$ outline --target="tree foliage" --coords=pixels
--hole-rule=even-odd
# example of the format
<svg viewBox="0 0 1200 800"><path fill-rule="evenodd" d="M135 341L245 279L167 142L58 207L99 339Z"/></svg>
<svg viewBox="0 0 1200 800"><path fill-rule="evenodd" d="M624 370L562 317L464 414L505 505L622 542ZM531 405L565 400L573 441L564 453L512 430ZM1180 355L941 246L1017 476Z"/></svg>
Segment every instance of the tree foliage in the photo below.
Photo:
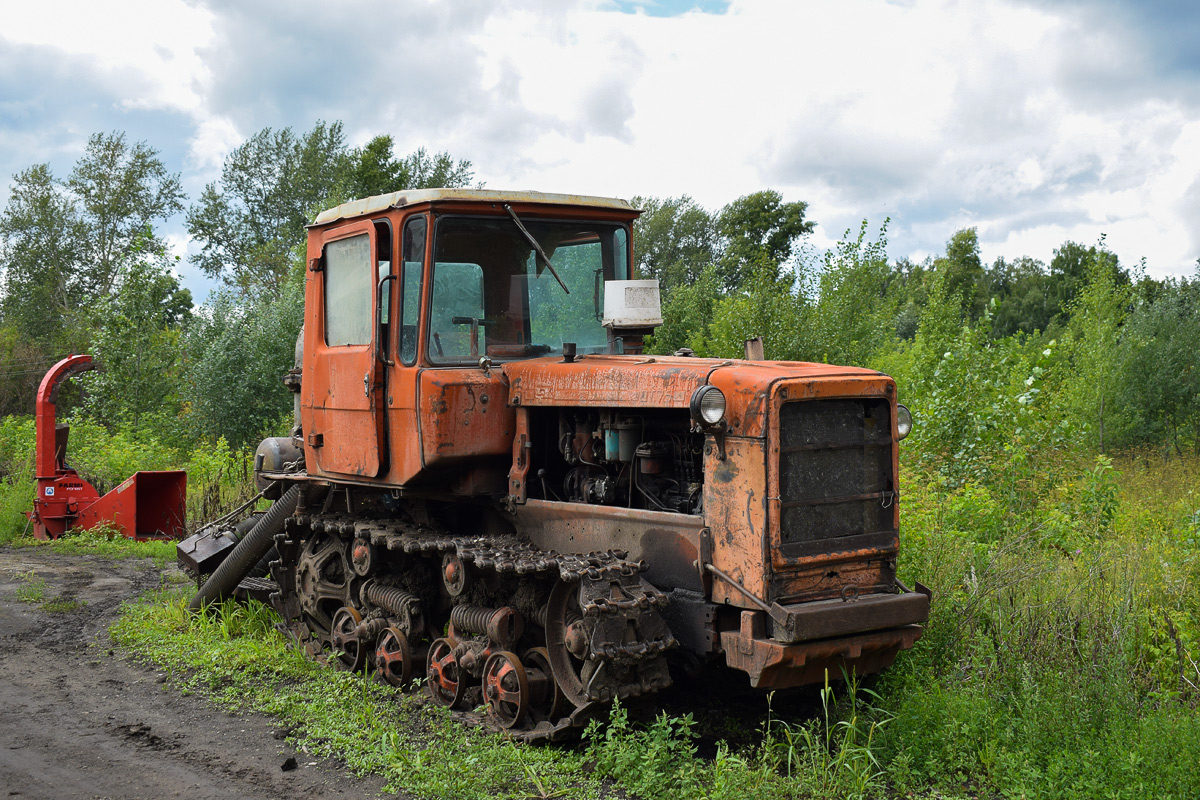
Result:
<svg viewBox="0 0 1200 800"><path fill-rule="evenodd" d="M197 437L212 440L222 437L235 447L255 444L264 434L281 435L289 426L292 396L282 384L282 376L293 366L295 342L303 319L303 282L288 281L279 297L260 295L249 298L229 290L218 292L197 314L183 337L182 348L185 355L181 393L189 408L192 428Z"/></svg>
<svg viewBox="0 0 1200 800"><path fill-rule="evenodd" d="M815 223L805 219L808 203L797 201L784 203L778 191L764 190L741 197L724 207L717 216L716 229L722 240L720 267L720 276L726 289L735 289L765 264L774 264L777 275L794 254L797 240L815 230Z"/></svg>
<svg viewBox="0 0 1200 800"><path fill-rule="evenodd" d="M189 290L180 288L178 280L170 271L167 260L150 255L145 260L127 265L119 277L119 288L113 296L103 298L94 308L96 326L90 350L101 368L84 376L89 392L87 406L96 419L113 427L146 432L164 441L179 442L185 435L180 408L178 348L182 327L192 315L192 300Z"/></svg>
<svg viewBox="0 0 1200 800"><path fill-rule="evenodd" d="M403 158L395 158L392 137L379 134L361 148L349 148L341 122L318 121L310 131L297 135L290 127L277 130L264 127L225 159L220 180L205 187L197 203L187 210L186 220L189 233L201 246L190 259L206 274L243 293L263 292L278 297L300 256L306 225L322 210L344 200L412 188L468 186L474 175L469 160L455 160L445 151L431 155L424 147Z"/></svg>
<svg viewBox="0 0 1200 800"><path fill-rule="evenodd" d="M297 136L290 127L276 130L265 127L226 157L219 183L209 184L185 216L189 233L202 247L190 258L204 273L244 292L258 291L279 294L293 261L292 249L304 239L305 225L310 221L313 211L327 202L351 164L341 123L318 122L309 132Z"/></svg>
<svg viewBox="0 0 1200 800"><path fill-rule="evenodd" d="M85 154L77 163L66 185L75 198L84 236L76 245L83 251L83 279L89 291L97 295L107 295L113 288L119 272L129 261L149 252L159 255L166 253L165 243L154 234L152 226L182 210L185 196L181 189L179 175L169 173L156 150L144 142L127 145L125 133L116 132L108 134L98 133L90 138Z"/></svg>
<svg viewBox="0 0 1200 800"><path fill-rule="evenodd" d="M720 245L714 216L686 195L675 198L653 198L633 197L632 204L644 211L635 226L633 240L636 271L640 277L659 279L662 297L669 299L677 287L692 284L699 280L705 268L715 263Z"/></svg>
<svg viewBox="0 0 1200 800"><path fill-rule="evenodd" d="M27 340L57 348L80 344L76 317L89 295L90 288L85 281L80 243L84 237L84 228L73 200L54 177L47 163L29 168L15 176L9 201L0 220L0 256L4 265L2 312L5 325Z"/></svg>

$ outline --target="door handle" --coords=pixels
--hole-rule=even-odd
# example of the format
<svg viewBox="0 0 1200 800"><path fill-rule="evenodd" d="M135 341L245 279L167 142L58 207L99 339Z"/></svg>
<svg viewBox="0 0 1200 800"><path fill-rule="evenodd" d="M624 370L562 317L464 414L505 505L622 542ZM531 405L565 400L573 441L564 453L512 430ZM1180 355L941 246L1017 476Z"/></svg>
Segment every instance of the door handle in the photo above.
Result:
<svg viewBox="0 0 1200 800"><path fill-rule="evenodd" d="M369 381L370 377L370 373L368 372L364 374L364 395L369 397L370 391L370 385Z"/></svg>

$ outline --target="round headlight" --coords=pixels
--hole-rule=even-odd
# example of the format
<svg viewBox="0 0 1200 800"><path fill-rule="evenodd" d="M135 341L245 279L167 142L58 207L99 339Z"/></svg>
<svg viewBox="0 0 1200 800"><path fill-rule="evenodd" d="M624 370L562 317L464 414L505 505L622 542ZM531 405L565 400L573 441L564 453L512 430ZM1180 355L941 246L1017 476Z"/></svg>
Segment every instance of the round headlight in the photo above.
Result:
<svg viewBox="0 0 1200 800"><path fill-rule="evenodd" d="M712 427L718 424L723 420L726 409L726 399L723 393L716 387L709 385L699 387L693 394L690 403L690 412L693 420L703 427Z"/></svg>
<svg viewBox="0 0 1200 800"><path fill-rule="evenodd" d="M897 429L898 439L903 439L912 431L913 422L911 413L907 407L903 405L897 405Z"/></svg>

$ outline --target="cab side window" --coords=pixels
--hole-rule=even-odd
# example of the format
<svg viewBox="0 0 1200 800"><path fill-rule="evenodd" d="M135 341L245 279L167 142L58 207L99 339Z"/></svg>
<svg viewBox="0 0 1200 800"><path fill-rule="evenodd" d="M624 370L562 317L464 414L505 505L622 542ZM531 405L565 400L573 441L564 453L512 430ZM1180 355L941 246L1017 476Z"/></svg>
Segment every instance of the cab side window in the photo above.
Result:
<svg viewBox="0 0 1200 800"><path fill-rule="evenodd" d="M403 364L411 366L416 362L417 352L417 331L426 237L426 218L420 217L409 221L404 227L402 253L402 275L401 298L398 324L399 330L400 357Z"/></svg>
<svg viewBox="0 0 1200 800"><path fill-rule="evenodd" d="M330 346L370 344L372 335L372 297L374 293L375 260L369 236L364 234L327 243L324 250L325 313L325 341Z"/></svg>

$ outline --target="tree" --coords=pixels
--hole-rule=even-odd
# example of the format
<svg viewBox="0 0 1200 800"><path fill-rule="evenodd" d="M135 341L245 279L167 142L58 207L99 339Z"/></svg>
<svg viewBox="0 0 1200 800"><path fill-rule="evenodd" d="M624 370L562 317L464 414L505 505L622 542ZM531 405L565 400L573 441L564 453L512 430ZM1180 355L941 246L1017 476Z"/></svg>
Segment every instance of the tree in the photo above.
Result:
<svg viewBox="0 0 1200 800"><path fill-rule="evenodd" d="M773 190L763 190L737 199L723 208L717 217L716 226L723 243L720 265L720 276L725 289L736 289L758 268L767 263L776 264L776 273L792 257L797 240L815 230L815 223L805 219L807 203L800 201L784 203L780 194Z"/></svg>
<svg viewBox="0 0 1200 800"><path fill-rule="evenodd" d="M64 193L46 163L31 167L15 176L9 201L0 219L0 255L4 270L3 284L4 292L0 307L5 325L15 330L21 337L44 345L49 352L65 345L67 349L82 349L83 342L76 330L77 314L88 295L88 287L82 277L84 226L71 198Z"/></svg>
<svg viewBox="0 0 1200 800"><path fill-rule="evenodd" d="M713 316L713 309L721 296L720 281L715 264L710 264L702 270L696 282L678 284L663 302L663 323L647 341L648 351L655 354L672 354L685 347L699 353L704 353L707 327Z"/></svg>
<svg viewBox="0 0 1200 800"><path fill-rule="evenodd" d="M448 152L442 151L431 155L422 147L400 160L401 168L397 183L390 191L399 191L407 189L438 188L463 188L469 186L474 176L471 161L462 159L455 161Z"/></svg>
<svg viewBox="0 0 1200 800"><path fill-rule="evenodd" d="M168 173L156 150L143 142L128 146L123 132L97 133L90 138L85 153L77 163L66 185L76 198L79 218L85 234L76 246L83 252L83 280L89 293L98 296L110 294L119 271L129 259L147 252L165 254L165 244L153 234L153 224L182 210L185 197L180 186L179 174Z"/></svg>
<svg viewBox="0 0 1200 800"><path fill-rule="evenodd" d="M1067 405L1087 427L1092 445L1103 454L1113 437L1112 430L1120 412L1113 400L1121 394L1124 375L1120 362L1119 339L1131 298L1129 285L1118 280L1119 269L1113 270L1117 258L1104 247L1103 238L1085 264L1085 283L1069 306L1070 318L1067 335L1072 371L1065 387Z"/></svg>
<svg viewBox="0 0 1200 800"><path fill-rule="evenodd" d="M290 127L275 131L266 127L233 151L225 161L219 183L206 186L197 204L190 207L185 218L189 232L201 245L201 250L190 258L208 277L219 278L242 292L262 291L278 296L292 264L292 249L305 239L305 228L314 210L325 203L347 172L349 157L340 121L329 125L319 120L312 130L298 137Z"/></svg>
<svg viewBox="0 0 1200 800"><path fill-rule="evenodd" d="M282 376L293 367L295 342L303 320L303 281L287 281L279 298L262 295L250 297L228 290L217 293L204 308L200 309L185 333L182 343L185 355L181 393L190 410L194 435L213 441L222 436L234 448L257 442L265 432L283 433L287 426L280 422L290 418L292 395L282 384Z"/></svg>
<svg viewBox="0 0 1200 800"><path fill-rule="evenodd" d="M1103 268L1109 272L1114 285L1128 285L1130 281L1128 273L1120 267L1116 255L1105 248L1103 235L1098 245L1087 247L1071 241L1066 242L1054 251L1049 270L1050 274L1049 294L1058 309L1060 321L1064 322L1069 318L1076 296L1090 280L1090 273L1096 269Z"/></svg>
<svg viewBox="0 0 1200 800"><path fill-rule="evenodd" d="M888 219L881 227L877 241L867 241L867 221L863 220L856 238L847 230L842 239L826 253L819 281L819 292L816 304L806 321L813 339L810 358L831 363L865 365L895 334L896 300L886 294L891 272L886 253Z"/></svg>
<svg viewBox="0 0 1200 800"><path fill-rule="evenodd" d="M87 337L79 329L78 313L91 299L109 296L119 271L132 259L151 253L165 255L166 245L153 234L153 225L183 208L178 175L168 173L156 150L143 142L128 146L124 133L94 134L66 183L56 180L47 165L36 165L16 176L12 195L0 222L5 268L4 319L26 335L48 345L49 349L82 349Z"/></svg>
<svg viewBox="0 0 1200 800"><path fill-rule="evenodd" d="M98 420L111 426L150 431L160 440L171 441L182 434L180 419L178 348L181 327L192 314L192 299L189 291L180 287L178 280L169 270L169 260L149 252L142 260L128 262L122 269L116 295L100 299L95 308L96 329L91 348L101 369L85 376L90 392L87 405Z"/></svg>
<svg viewBox="0 0 1200 800"><path fill-rule="evenodd" d="M1122 333L1122 364L1128 376L1120 402L1132 418L1127 442L1136 443L1169 441L1177 453L1182 453L1181 441L1190 433L1196 450L1200 449L1200 356L1195 343L1200 340L1200 269L1193 281L1169 281L1139 286L1135 304Z"/></svg>
<svg viewBox="0 0 1200 800"><path fill-rule="evenodd" d="M715 262L718 246L718 237L713 216L690 197L685 195L676 198L633 198L633 205L644 210L634 229L634 253L637 276L658 279L664 302L668 301L674 288L697 281L704 269Z"/></svg>
<svg viewBox="0 0 1200 800"><path fill-rule="evenodd" d="M966 228L955 232L947 243L945 258L935 259L934 268L945 275L944 286L949 296L957 298L964 318L978 319L987 301L985 286L985 275L980 255L976 228Z"/></svg>
<svg viewBox="0 0 1200 800"><path fill-rule="evenodd" d="M1047 273L1043 262L1027 257L1022 257L1009 262L999 257L987 272L985 278L989 296L997 301L993 324L993 336L1003 338L1019 332L1031 334L1037 331L1046 332L1058 318L1061 310L1059 301L1055 294L1052 279Z"/></svg>
<svg viewBox="0 0 1200 800"><path fill-rule="evenodd" d="M727 358L738 358L744 356L744 343L749 338L763 336L764 357L771 360L796 360L809 349L807 339L810 333L802 322L806 315L806 301L803 295L793 291L793 277L790 273L779 276L777 263L761 252L756 263L747 264L748 274L738 289L716 300L711 311L711 320L706 329L702 344L693 348L699 355Z"/></svg>
<svg viewBox="0 0 1200 800"><path fill-rule="evenodd" d="M353 153L347 177L347 195L352 198L362 198L397 191L397 187L404 183L404 164L394 156L392 136L378 135L372 139L363 147Z"/></svg>

